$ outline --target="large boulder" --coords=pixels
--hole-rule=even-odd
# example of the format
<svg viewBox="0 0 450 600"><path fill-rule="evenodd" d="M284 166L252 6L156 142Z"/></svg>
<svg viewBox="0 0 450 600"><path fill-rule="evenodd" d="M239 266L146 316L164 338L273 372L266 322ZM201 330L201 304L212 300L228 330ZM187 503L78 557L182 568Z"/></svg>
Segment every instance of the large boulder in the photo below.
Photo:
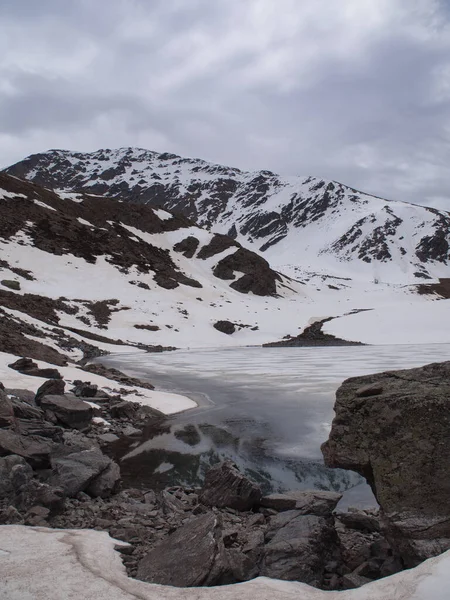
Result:
<svg viewBox="0 0 450 600"><path fill-rule="evenodd" d="M55 449L55 445L51 440L37 436L31 435L22 435L11 430L5 429L0 429L0 456L17 455L22 457L34 468L45 468L49 465L51 452Z"/></svg>
<svg viewBox="0 0 450 600"><path fill-rule="evenodd" d="M212 468L207 472L202 490L199 498L202 503L208 506L213 506L221 508L227 507L242 511L251 510L255 505L259 505L262 496L260 487L254 482L242 474L232 461L226 461Z"/></svg>
<svg viewBox="0 0 450 600"><path fill-rule="evenodd" d="M260 575L283 580L296 580L318 587L322 586L326 562L330 561L337 549L337 537L333 525L332 520L312 515L304 515L301 511L289 510L272 517L266 537L266 544L260 570Z"/></svg>
<svg viewBox="0 0 450 600"><path fill-rule="evenodd" d="M93 408L87 403L73 395L65 394L63 395L46 395L40 398L40 407L44 410L47 417L51 420L55 420L69 427L83 431L88 428L91 422L93 415Z"/></svg>
<svg viewBox="0 0 450 600"><path fill-rule="evenodd" d="M367 479L381 507L386 534L408 567L414 566L423 560L450 548L450 480L449 476L450 454L450 361L409 370L397 371L348 379L337 391L335 409L336 414L328 441L321 447L327 466L355 470Z"/></svg>
<svg viewBox="0 0 450 600"><path fill-rule="evenodd" d="M143 581L178 587L195 587L215 585L228 582L225 577L229 567L222 539L222 533L218 518L215 514L211 512L194 518L183 525L167 538L150 551L138 564L137 578Z"/></svg>
<svg viewBox="0 0 450 600"><path fill-rule="evenodd" d="M9 368L16 370L21 373L29 376L42 377L48 379L61 379L61 375L57 369L51 368L39 368L37 364L33 362L31 358L21 358L16 361L8 365Z"/></svg>
<svg viewBox="0 0 450 600"><path fill-rule="evenodd" d="M36 405L40 407L41 398L47 395L64 395L65 384L64 380L60 379L49 379L40 386L37 391L34 400Z"/></svg>
<svg viewBox="0 0 450 600"><path fill-rule="evenodd" d="M117 486L120 479L120 470L117 464L97 449L72 453L66 456L53 458L51 462L53 470L53 474L50 479L50 483L63 489L66 496L71 497L75 496L80 492L86 492L93 496L105 497L111 494Z"/></svg>

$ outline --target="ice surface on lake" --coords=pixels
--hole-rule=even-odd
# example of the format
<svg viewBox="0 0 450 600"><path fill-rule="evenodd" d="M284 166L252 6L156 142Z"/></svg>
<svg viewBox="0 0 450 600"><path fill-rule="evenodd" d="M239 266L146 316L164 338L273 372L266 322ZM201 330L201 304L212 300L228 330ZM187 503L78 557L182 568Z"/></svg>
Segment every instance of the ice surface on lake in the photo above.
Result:
<svg viewBox="0 0 450 600"><path fill-rule="evenodd" d="M409 368L450 359L450 344L441 345L291 348L239 348L233 349L182 351L158 354L115 355L102 361L133 375L146 377L162 388L187 394L199 401L200 406L171 418L171 431L144 437L139 444L125 448L121 456L131 472L151 474L170 473L170 479L160 479L161 484L198 483L194 476L200 478L209 463L229 457L254 476L256 471L261 483L274 489L315 487L333 489L344 489L356 483L355 474L325 470L319 445L327 439L334 413L335 392L345 378L396 369ZM175 434L187 425L192 426L197 430L197 441L190 444ZM168 472L161 470L163 462L176 465ZM202 457L196 462L187 458L194 455Z"/></svg>

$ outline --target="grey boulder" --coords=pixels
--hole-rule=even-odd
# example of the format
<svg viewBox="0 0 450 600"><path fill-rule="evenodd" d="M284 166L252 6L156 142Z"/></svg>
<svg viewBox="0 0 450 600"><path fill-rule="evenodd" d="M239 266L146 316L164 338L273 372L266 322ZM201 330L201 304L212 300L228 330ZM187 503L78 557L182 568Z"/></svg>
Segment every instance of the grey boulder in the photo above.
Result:
<svg viewBox="0 0 450 600"><path fill-rule="evenodd" d="M66 394L64 395L45 395L40 400L40 407L44 410L47 417L63 424L69 427L83 431L88 428L91 422L93 415L93 409L90 405L73 395Z"/></svg>
<svg viewBox="0 0 450 600"><path fill-rule="evenodd" d="M73 453L63 457L52 458L52 462L53 474L50 480L51 483L62 488L66 496L71 497L75 496L80 492L86 492L93 496L105 497L111 494L116 487L120 479L120 470L117 464L110 459L97 449L92 449Z"/></svg>
<svg viewBox="0 0 450 600"><path fill-rule="evenodd" d="M227 507L242 511L251 510L255 505L259 505L262 496L260 488L255 482L243 475L231 461L226 461L212 468L207 472L202 490L199 498L202 503L208 506L213 506L221 508Z"/></svg>
<svg viewBox="0 0 450 600"><path fill-rule="evenodd" d="M220 525L217 516L212 513L207 513L189 521L149 552L138 564L137 578L143 581L178 587L194 587L207 586L225 583L224 578L229 568L222 539Z"/></svg>

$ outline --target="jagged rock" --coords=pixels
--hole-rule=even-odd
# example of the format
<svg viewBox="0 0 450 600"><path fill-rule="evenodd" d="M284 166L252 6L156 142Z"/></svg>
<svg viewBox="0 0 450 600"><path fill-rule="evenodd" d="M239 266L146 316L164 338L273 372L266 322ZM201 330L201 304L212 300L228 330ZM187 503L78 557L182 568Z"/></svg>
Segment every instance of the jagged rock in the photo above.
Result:
<svg viewBox="0 0 450 600"><path fill-rule="evenodd" d="M229 568L221 537L221 531L217 515L209 513L192 519L178 529L171 535L147 554L138 564L137 578L143 581L178 587L197 587L221 584Z"/></svg>
<svg viewBox="0 0 450 600"><path fill-rule="evenodd" d="M337 537L331 521L320 517L309 515L303 515L300 511L292 510L280 513L270 519L269 530L266 535L266 543L260 570L260 575L277 579L301 581L319 588L322 584L325 566L337 548Z"/></svg>
<svg viewBox="0 0 450 600"><path fill-rule="evenodd" d="M50 459L50 454L55 446L50 440L36 436L29 435L25 436L10 430L2 429L0 432L0 456L17 455L23 457L33 468L44 468L49 465Z"/></svg>
<svg viewBox="0 0 450 600"><path fill-rule="evenodd" d="M366 477L382 510L383 526L389 539L409 568L429 557L441 553L450 547L450 481L448 475L450 457L450 361L409 370L395 371L349 379L337 391L335 409L336 413L329 439L322 447L327 466L351 469Z"/></svg>
<svg viewBox="0 0 450 600"><path fill-rule="evenodd" d="M32 419L22 419L18 418L16 421L16 432L22 435L29 436L37 436L41 438L46 438L58 444L60 444L63 440L63 436L64 430L60 427L42 420Z"/></svg>
<svg viewBox="0 0 450 600"><path fill-rule="evenodd" d="M96 477L94 479L89 485L86 490L88 494L94 497L99 497L103 498L109 496L117 486L120 479L120 469L116 462L111 461L105 470Z"/></svg>
<svg viewBox="0 0 450 600"><path fill-rule="evenodd" d="M52 458L51 462L53 470L53 474L49 481L54 485L61 487L67 497L74 497L80 492L86 491L93 496L99 496L104 497L110 494L116 486L120 477L120 471L117 465L99 450L96 449L92 450L87 450L70 454L64 457Z"/></svg>
<svg viewBox="0 0 450 600"><path fill-rule="evenodd" d="M29 404L18 399L13 397L11 399L11 403L13 408L14 416L19 419L32 420L36 421L43 420L43 411L38 408L32 404Z"/></svg>
<svg viewBox="0 0 450 600"><path fill-rule="evenodd" d="M235 324L229 321L225 320L220 320L213 324L214 328L222 333L229 335L233 334L236 330L236 328Z"/></svg>
<svg viewBox="0 0 450 600"><path fill-rule="evenodd" d="M46 484L39 482L33 478L33 471L31 467L23 457L16 455L11 455L0 459L0 507L6 507L11 506L19 510L26 510L32 506L38 504L47 507L53 511L57 510L61 507L62 501L62 495L61 490L53 488ZM7 515L3 513L3 518L4 522L17 522L15 520L7 520ZM9 517L13 519L13 514Z"/></svg>
<svg viewBox="0 0 450 600"><path fill-rule="evenodd" d="M38 389L35 396L34 401L37 406L40 406L41 399L46 395L64 395L65 383L62 379L50 379L41 385Z"/></svg>
<svg viewBox="0 0 450 600"><path fill-rule="evenodd" d="M233 508L242 511L247 510L251 510L254 506L259 504L262 495L259 486L251 480L243 475L231 461L226 461L212 468L207 472L202 490L199 498L202 503L211 506Z"/></svg>
<svg viewBox="0 0 450 600"><path fill-rule="evenodd" d="M0 427L11 427L14 423L14 412L13 405L11 401L8 397L4 389L0 389Z"/></svg>
<svg viewBox="0 0 450 600"><path fill-rule="evenodd" d="M343 524L349 528L362 531L371 532L378 532L381 530L379 517L361 510L356 511L352 510L347 512L337 513L336 516Z"/></svg>
<svg viewBox="0 0 450 600"><path fill-rule="evenodd" d="M74 382L74 387L72 391L77 397L81 397L92 398L96 396L98 390L98 386L89 382L83 382L78 380Z"/></svg>
<svg viewBox="0 0 450 600"><path fill-rule="evenodd" d="M88 428L92 419L93 413L93 407L74 396L66 394L64 395L46 395L40 399L40 404L47 416L54 416L56 420L67 426L75 429L84 430Z"/></svg>
<svg viewBox="0 0 450 600"><path fill-rule="evenodd" d="M40 369L36 363L35 363L29 358L22 358L8 365L9 368L16 370L21 373L26 375L39 377L43 377L49 379L61 379L61 375L57 369L49 368Z"/></svg>
<svg viewBox="0 0 450 600"><path fill-rule="evenodd" d="M110 411L113 418L118 418L133 419L139 409L139 405L135 403L131 402L124 401L116 404L111 407Z"/></svg>
<svg viewBox="0 0 450 600"><path fill-rule="evenodd" d="M309 514L319 516L330 516L339 501L342 497L342 494L333 492L313 490L309 491L290 491L282 494L276 493L265 496L261 499L261 506L279 511L291 510L295 509L302 514Z"/></svg>

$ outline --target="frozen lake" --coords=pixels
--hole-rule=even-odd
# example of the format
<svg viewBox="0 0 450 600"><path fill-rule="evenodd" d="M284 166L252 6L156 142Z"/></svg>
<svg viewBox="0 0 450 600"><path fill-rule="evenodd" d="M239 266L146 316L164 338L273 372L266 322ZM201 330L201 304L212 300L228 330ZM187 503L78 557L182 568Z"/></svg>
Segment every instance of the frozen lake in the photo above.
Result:
<svg viewBox="0 0 450 600"><path fill-rule="evenodd" d="M224 458L230 458L260 482L266 491L272 490L317 488L322 489L345 489L358 483L358 476L345 471L326 469L322 462L320 446L327 438L333 416L334 395L341 382L349 377L402 368L408 368L450 359L450 343L440 345L291 348L236 348L232 349L180 351L158 354L120 354L100 359L105 365L113 366L131 375L148 379L160 389L187 394L199 402L199 407L169 418L164 430L144 432L142 439L121 441L113 450L121 462L122 474L129 484L159 487L176 484L200 484L206 467Z"/></svg>

